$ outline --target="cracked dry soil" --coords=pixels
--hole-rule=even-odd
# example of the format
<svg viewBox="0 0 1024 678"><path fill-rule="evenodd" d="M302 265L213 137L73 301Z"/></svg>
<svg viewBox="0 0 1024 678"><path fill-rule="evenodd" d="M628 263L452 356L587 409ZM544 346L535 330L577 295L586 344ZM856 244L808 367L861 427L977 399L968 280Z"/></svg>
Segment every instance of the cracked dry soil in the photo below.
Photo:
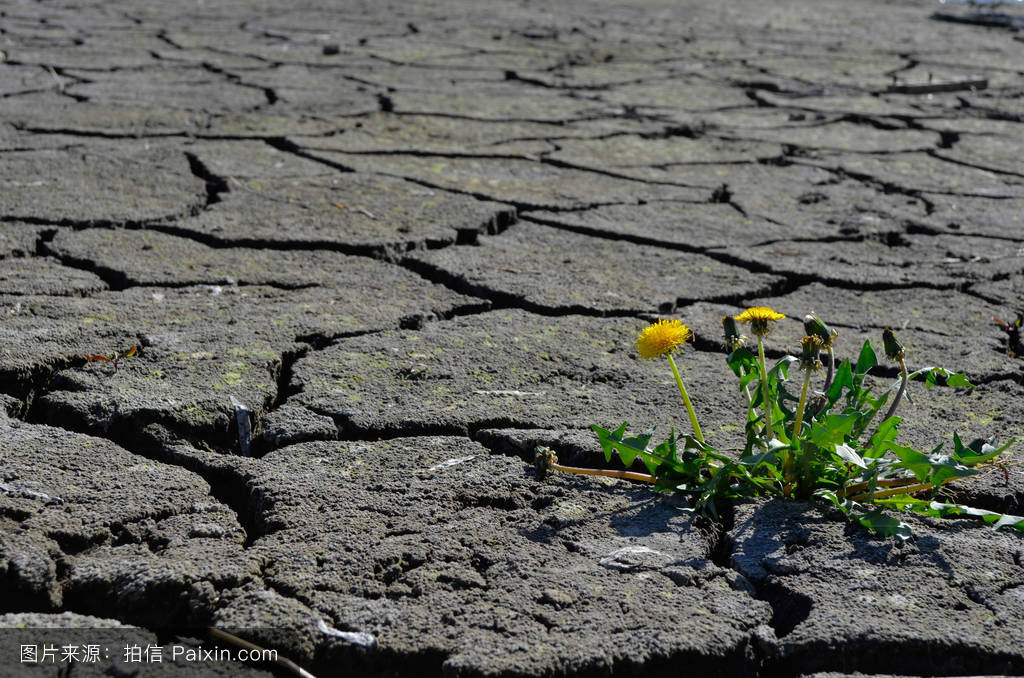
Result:
<svg viewBox="0 0 1024 678"><path fill-rule="evenodd" d="M682 359L705 433L722 448L739 442L740 399L724 379L718 318L765 303L796 319L815 309L841 331L840 359L888 326L899 328L913 363L961 368L977 385L966 393L918 387L903 429L907 442L929 449L950 435L1024 439L1024 361L994 317L1012 321L1024 307L1024 13L911 0L677 2L418 2L68 2L0 2L0 675L288 675L282 667L208 659L134 663L117 651L126 644L197 649L210 625L233 632L323 676L539 677L1024 674L1024 539L958 522L910 518L920 538L902 548L801 503L742 503L717 527L690 520L678 503L621 480L558 476L538 483L529 470L534 445L549 444L570 464L601 464L589 424L668 428L683 420L666 375L632 351L637 329L660 314L681 316L697 333ZM1013 463L951 491L982 508L1024 511L1024 473ZM21 644L109 645L97 663L20 662ZM791 318L771 338L774 354L795 346L802 328ZM117 365L85 358L137 345L141 351ZM248 457L241 453L239 419L249 422ZM896 370L881 365L873 378L885 384Z"/></svg>

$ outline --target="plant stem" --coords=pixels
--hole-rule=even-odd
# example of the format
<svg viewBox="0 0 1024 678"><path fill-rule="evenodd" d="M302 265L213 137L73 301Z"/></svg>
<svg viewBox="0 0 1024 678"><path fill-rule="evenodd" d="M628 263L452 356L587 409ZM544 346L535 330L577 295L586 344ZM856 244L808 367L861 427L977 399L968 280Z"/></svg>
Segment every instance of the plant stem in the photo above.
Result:
<svg viewBox="0 0 1024 678"><path fill-rule="evenodd" d="M801 454L801 443L799 437L807 396L811 370L806 368L801 394L796 412L796 417L792 433L792 441L794 449L792 454L787 454L784 460L784 477L786 481L784 488L784 496L791 496L793 481L793 455L800 454L801 462L806 461L806 454ZM806 474L806 463L801 463L801 476Z"/></svg>
<svg viewBox="0 0 1024 678"><path fill-rule="evenodd" d="M913 485L916 481L916 478L889 479L877 480L875 484L879 487L897 487ZM846 487L839 490L836 494L837 498L842 498L849 494L853 494L858 493L870 486L870 482L861 482Z"/></svg>
<svg viewBox="0 0 1024 678"><path fill-rule="evenodd" d="M804 410L807 396L811 371L810 369L805 369L805 377L798 405L792 435L795 443L798 439L803 419Z"/></svg>
<svg viewBox="0 0 1024 678"><path fill-rule="evenodd" d="M815 416L821 413L828 404L828 392L834 377L834 356L833 349L828 350L829 359L827 369L826 379L822 390L825 395L825 398L815 412Z"/></svg>
<svg viewBox="0 0 1024 678"><path fill-rule="evenodd" d="M550 463L550 469L571 473L587 475L592 475L635 480L652 484L656 482L655 476L643 473L628 471L608 469L598 469L566 466L556 463Z"/></svg>
<svg viewBox="0 0 1024 678"><path fill-rule="evenodd" d="M908 380L908 371L904 359L900 357L897 360L901 368L901 384L894 400L881 422L883 422L892 417L904 395Z"/></svg>
<svg viewBox="0 0 1024 678"><path fill-rule="evenodd" d="M851 498L852 501L862 501L866 499L880 499L901 494L910 494L921 491L931 489L935 486L931 483L919 483L911 485L903 486L879 492L872 493L864 493Z"/></svg>
<svg viewBox="0 0 1024 678"><path fill-rule="evenodd" d="M762 336L758 334L758 351L761 374L762 397L765 420L765 431L766 437L769 441L773 436L771 416L772 410L772 405L769 401L768 388L768 378L765 361L765 356Z"/></svg>
<svg viewBox="0 0 1024 678"><path fill-rule="evenodd" d="M853 501L862 501L869 498L874 499L884 498L901 494L910 494L938 487L932 483L922 483L916 482L916 478L904 478L906 479L882 480L877 481L876 485L882 487L889 487L890 489L872 494L868 493L862 493L850 498ZM862 489L868 485L867 483L860 483L848 487L836 494L840 499L847 494ZM951 477L943 480L937 485L939 486L957 479L957 477Z"/></svg>
<svg viewBox="0 0 1024 678"><path fill-rule="evenodd" d="M694 433L695 438L703 444L705 441L690 399L684 385L674 360L670 353L667 357L679 390L690 419Z"/></svg>

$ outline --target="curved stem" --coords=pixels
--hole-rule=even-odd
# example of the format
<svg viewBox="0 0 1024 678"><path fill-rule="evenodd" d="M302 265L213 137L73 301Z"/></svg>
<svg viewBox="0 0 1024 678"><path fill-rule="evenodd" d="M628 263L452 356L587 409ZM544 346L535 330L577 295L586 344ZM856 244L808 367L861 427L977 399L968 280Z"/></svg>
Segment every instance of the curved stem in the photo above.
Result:
<svg viewBox="0 0 1024 678"><path fill-rule="evenodd" d="M917 483L916 477L906 477L908 478L886 479L882 479L875 481L876 487L908 487ZM841 499L849 495L860 495L861 492L871 486L871 482L860 482L845 487L836 492L836 496Z"/></svg>
<svg viewBox="0 0 1024 678"><path fill-rule="evenodd" d="M931 483L918 483L899 487L879 492L865 493L850 498L853 501L862 502L866 500L870 500L881 499L902 494L910 494L926 490L932 489L936 486Z"/></svg>
<svg viewBox="0 0 1024 678"><path fill-rule="evenodd" d="M834 377L834 354L833 349L828 350L829 359L827 369L826 379L822 390L825 395L825 398L817 409L814 414L819 416L828 404L828 392Z"/></svg>
<svg viewBox="0 0 1024 678"><path fill-rule="evenodd" d="M762 396L765 421L765 430L766 438L770 440L773 436L772 423L771 417L773 406L769 401L768 388L768 377L765 362L765 355L763 345L763 338L758 334L758 352L761 375Z"/></svg>
<svg viewBox="0 0 1024 678"><path fill-rule="evenodd" d="M807 396L811 371L810 369L805 369L805 377L798 405L792 436L794 442L797 442L800 433Z"/></svg>
<svg viewBox="0 0 1024 678"><path fill-rule="evenodd" d="M898 362L901 368L901 384L894 400L882 420L883 422L893 416L893 415L904 395L908 380L908 372L903 358L897 358Z"/></svg>
<svg viewBox="0 0 1024 678"><path fill-rule="evenodd" d="M566 466L556 463L550 463L550 469L569 473L600 476L635 480L648 483L655 483L657 479L653 476L648 474L630 471L607 469L598 469Z"/></svg>
<svg viewBox="0 0 1024 678"><path fill-rule="evenodd" d="M695 412L676 365L670 353L667 357L680 393L689 416L694 433L695 438L703 444L705 441L696 416Z"/></svg>
<svg viewBox="0 0 1024 678"><path fill-rule="evenodd" d="M800 474L802 479L806 471L806 455L801 453L801 443L799 437L806 402L811 370L807 368L805 375L791 437L793 451L785 454L783 458L783 470L785 482L784 489L784 496L791 496L794 481L793 462L795 455L799 455L801 464ZM801 486L804 481L800 480Z"/></svg>

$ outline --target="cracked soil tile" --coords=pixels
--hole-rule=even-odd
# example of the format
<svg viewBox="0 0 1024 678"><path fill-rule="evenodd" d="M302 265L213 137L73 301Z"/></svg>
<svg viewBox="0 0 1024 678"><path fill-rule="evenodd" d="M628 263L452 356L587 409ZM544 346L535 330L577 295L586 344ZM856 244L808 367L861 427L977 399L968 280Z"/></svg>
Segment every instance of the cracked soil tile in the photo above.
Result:
<svg viewBox="0 0 1024 678"><path fill-rule="evenodd" d="M6 153L0 175L0 216L10 220L87 223L100 222L115 224L173 218L186 215L202 205L206 194L205 183L192 174L185 155L173 147L135 142L130 144L84 143L71 148Z"/></svg>
<svg viewBox="0 0 1024 678"><path fill-rule="evenodd" d="M133 454L108 441L46 426L33 425L4 418L1 422L4 483L0 497L5 522L14 521L18 532L4 532L4 539L35 539L49 549L35 551L41 567L50 567L50 600L34 599L89 614L112 614L138 624L159 627L200 622L210 617L219 590L240 586L258 576L257 562L243 553L244 534L233 512L210 495L210 486L199 476L180 467L161 464ZM39 581L25 561L34 551L7 548L4 564L16 595L38 591ZM152 605L158 595L161 605Z"/></svg>
<svg viewBox="0 0 1024 678"><path fill-rule="evenodd" d="M657 426L658 435L667 437L670 429L690 430L670 371L664 361L642 361L636 356L634 342L644 322L628 318L544 317L517 311L499 311L425 326L419 331L388 332L345 339L296 362L293 375L300 390L293 402L334 418L344 435L361 437L432 432L465 432L482 427L573 428L588 429L593 424L614 428L626 420L637 432ZM724 448L743 434L734 424L738 419L742 400L738 387L722 387L725 353L687 350L678 360L693 397L698 416L708 436L720 431Z"/></svg>
<svg viewBox="0 0 1024 678"><path fill-rule="evenodd" d="M676 307L698 300L734 299L763 294L782 284L782 278L748 271L701 255L588 236L525 221L496 236L482 238L477 246L449 248L414 253L406 260L451 279L456 288L477 291L483 296L507 299L515 305L562 313L672 313ZM596 297L592 291L602 290Z"/></svg>
<svg viewBox="0 0 1024 678"><path fill-rule="evenodd" d="M977 237L944 235L932 236L914 234L887 238L888 242L875 238L853 241L814 242L810 241L781 241L750 247L729 247L713 251L736 261L766 269L776 274L793 276L836 286L846 285L856 288L910 287L916 284L937 288L965 289L969 283L1003 278L1024 268L1024 258L1005 255L1005 241ZM990 251L994 247L1001 248L998 253Z"/></svg>
<svg viewBox="0 0 1024 678"><path fill-rule="evenodd" d="M734 527L730 532L732 566L751 581L761 598L774 607L773 625L780 639L776 670L794 674L828 669L905 674L922 672L941 674L1018 673L1024 668L1024 656L1013 639L1022 609L1018 592L1024 585L1024 570L1012 559L1019 548L1019 537L1005 532L994 533L960 521L940 521L907 517L919 534L917 541L898 550L891 540L877 538L838 519L823 517L806 504L768 501L738 507Z"/></svg>
<svg viewBox="0 0 1024 678"><path fill-rule="evenodd" d="M175 227L224 244L257 245L316 245L353 252L393 255L415 247L450 245L462 237L473 238L481 232L498 232L515 219L515 211L512 207L422 186L400 179L365 173L339 173L315 177L261 176L234 179L227 182L228 192L220 194L217 201L195 217L176 222Z"/></svg>
<svg viewBox="0 0 1024 678"><path fill-rule="evenodd" d="M456 158L402 155L371 156L321 151L314 154L366 172L376 172L408 178L434 187L466 193L487 199L511 203L521 208L566 210L613 203L630 203L658 199L701 200L705 192L687 188L653 184L611 177L598 173L558 167L527 159Z"/></svg>
<svg viewBox="0 0 1024 678"><path fill-rule="evenodd" d="M747 595L742 580L708 562L706 538L679 509L626 482L559 477L537 482L530 466L515 458L491 455L482 447L463 438L417 437L375 442L310 443L277 450L264 457L247 481L259 504L266 532L250 549L273 562L265 575L269 585L299 600L346 634L331 646L323 633L304 632L319 664L343 661L370 675L396 670L441 671L462 676L483 676L502 671L524 676L614 671L641 662L658 676L684 661L709 675L746 674L754 651L753 632L769 618L768 607ZM222 611L217 623L228 627L267 598L251 596Z"/></svg>
<svg viewBox="0 0 1024 678"><path fill-rule="evenodd" d="M525 218L594 235L657 245L667 245L688 249L696 246L711 248L779 240L784 239L792 234L792 227L771 222L761 217L747 217L731 205L722 203L698 203L674 201L658 201L637 205L611 205L575 212L533 211Z"/></svg>
<svg viewBox="0 0 1024 678"><path fill-rule="evenodd" d="M481 309L479 302L463 303L455 293L428 284L396 267L390 267L407 286L408 295L389 304L378 304L376 300L397 290L376 274L356 271L360 281L330 290L285 291L256 287L136 288L117 293L99 293L89 298L7 297L2 301L7 313L1 334L9 351L0 362L7 390L45 422L130 437L148 424L159 421L186 437L234 449L237 440L232 395L252 410L257 422L280 396L278 380L286 357L307 348L295 342L302 337L330 337L395 327L404 322L414 325L456 309ZM86 361L87 354L110 354L138 344L141 352L114 371L110 362ZM361 259L372 267L387 266Z"/></svg>

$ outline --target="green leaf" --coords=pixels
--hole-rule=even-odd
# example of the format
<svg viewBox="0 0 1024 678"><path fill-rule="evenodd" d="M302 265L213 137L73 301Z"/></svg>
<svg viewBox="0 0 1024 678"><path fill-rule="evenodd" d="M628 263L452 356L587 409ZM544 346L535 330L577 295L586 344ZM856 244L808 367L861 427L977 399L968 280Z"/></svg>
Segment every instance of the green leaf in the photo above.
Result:
<svg viewBox="0 0 1024 678"><path fill-rule="evenodd" d="M878 364L876 356L870 344L870 340L866 340L861 350L853 373L860 375L866 374L870 369Z"/></svg>
<svg viewBox="0 0 1024 678"><path fill-rule="evenodd" d="M814 496L822 498L827 500L845 513L847 511L846 507L846 503L839 499L833 490L824 489L820 489L814 492Z"/></svg>
<svg viewBox="0 0 1024 678"><path fill-rule="evenodd" d="M676 459L676 441L673 429L670 433L669 439L659 444L649 453L641 452L640 456L648 471L652 475L657 475L657 470L662 464L664 460L672 460Z"/></svg>
<svg viewBox="0 0 1024 678"><path fill-rule="evenodd" d="M958 435L954 432L954 459L967 466L972 466L992 460L1001 455L1016 439L1011 440L1002 446L997 448L988 441L981 439L975 439L968 446L963 445Z"/></svg>
<svg viewBox="0 0 1024 678"><path fill-rule="evenodd" d="M749 373L754 370L758 371L758 363L757 359L752 352L745 348L741 347L731 352L727 357L727 363L732 371L739 377L743 377L743 372Z"/></svg>
<svg viewBox="0 0 1024 678"><path fill-rule="evenodd" d="M947 517L961 515L981 518L986 524L992 524L994 530L1006 526L1010 526L1024 532L1024 517L1007 514L1002 514L972 507L955 504L947 504L930 501L928 515Z"/></svg>
<svg viewBox="0 0 1024 678"><path fill-rule="evenodd" d="M628 468L639 454L645 451L653 432L646 433L639 436L624 439L628 424L624 422L619 428L612 432L595 425L591 427L598 436L606 461L610 462L613 452L618 453L624 465Z"/></svg>
<svg viewBox="0 0 1024 678"><path fill-rule="evenodd" d="M890 449L901 459L899 463L893 464L893 468L905 468L911 471L920 482L929 482L938 485L951 478L977 475L978 471L971 469L960 463L951 456L938 454L939 446L932 454L926 455L912 448L891 444Z"/></svg>
<svg viewBox="0 0 1024 678"><path fill-rule="evenodd" d="M828 414L823 420L815 422L808 437L810 441L820 447L831 450L838 444L847 441L859 417L859 412L850 414Z"/></svg>
<svg viewBox="0 0 1024 678"><path fill-rule="evenodd" d="M867 513L854 517L860 524L883 536L891 536L900 541L905 541L914 537L910 525L884 512L879 507Z"/></svg>
<svg viewBox="0 0 1024 678"><path fill-rule="evenodd" d="M781 375L782 380L788 380L788 369L791 364L798 361L798 358L790 355L786 355L781 358L768 370L768 375L775 376Z"/></svg>
<svg viewBox="0 0 1024 678"><path fill-rule="evenodd" d="M965 373L953 373L944 368L935 366L927 366L914 371L908 375L908 379L913 379L924 374L926 388L932 388L937 382L937 378L940 376L945 378L945 385L951 387L962 387L973 388L974 385L967 379Z"/></svg>
<svg viewBox="0 0 1024 678"><path fill-rule="evenodd" d="M874 459L882 457L890 448L898 433L898 426L902 420L899 416L893 416L883 422L880 425L876 433L872 437L870 443L870 449L865 453L865 457Z"/></svg>
<svg viewBox="0 0 1024 678"><path fill-rule="evenodd" d="M849 463L867 469L868 465L860 455L851 447L845 444L840 444L835 447L836 454Z"/></svg>
<svg viewBox="0 0 1024 678"><path fill-rule="evenodd" d="M963 387L972 388L973 384L967 379L964 373L957 373L947 377L947 386L954 387Z"/></svg>
<svg viewBox="0 0 1024 678"><path fill-rule="evenodd" d="M931 471L931 464L928 456L912 448L894 444L890 444L889 448L900 458L901 462L893 465L894 467L905 468L913 472L918 481L924 482Z"/></svg>
<svg viewBox="0 0 1024 678"><path fill-rule="evenodd" d="M830 406L837 402L843 390L852 388L854 384L852 371L849 361L843 361L836 370L833 380L826 395Z"/></svg>

